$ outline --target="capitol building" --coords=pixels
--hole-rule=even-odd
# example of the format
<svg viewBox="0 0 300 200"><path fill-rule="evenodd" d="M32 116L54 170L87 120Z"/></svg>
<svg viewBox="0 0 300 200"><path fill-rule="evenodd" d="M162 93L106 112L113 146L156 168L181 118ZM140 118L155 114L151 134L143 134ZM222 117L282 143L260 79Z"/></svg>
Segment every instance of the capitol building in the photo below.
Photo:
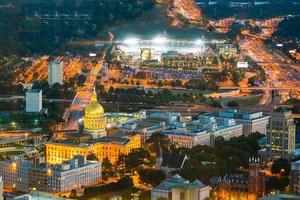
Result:
<svg viewBox="0 0 300 200"><path fill-rule="evenodd" d="M92 95L90 104L87 105L85 109L84 116L84 130L86 133L91 135L93 139L101 138L107 136L106 125L106 120L104 114L104 108L98 102L97 95L95 91L94 91L93 95Z"/></svg>
<svg viewBox="0 0 300 200"><path fill-rule="evenodd" d="M76 133L71 133L66 135L66 139L62 140L54 140L46 144L46 162L49 164L57 164L72 158L76 155L88 156L92 154L100 161L107 157L111 163L115 163L117 161L120 154L129 154L132 150L137 148L141 148L141 136L137 134L128 135L120 133L116 134L113 136L108 136L106 128L107 123L106 122L105 114L103 106L99 104L96 92L95 91L91 98L90 103L86 107L84 111L83 126L83 130Z"/></svg>

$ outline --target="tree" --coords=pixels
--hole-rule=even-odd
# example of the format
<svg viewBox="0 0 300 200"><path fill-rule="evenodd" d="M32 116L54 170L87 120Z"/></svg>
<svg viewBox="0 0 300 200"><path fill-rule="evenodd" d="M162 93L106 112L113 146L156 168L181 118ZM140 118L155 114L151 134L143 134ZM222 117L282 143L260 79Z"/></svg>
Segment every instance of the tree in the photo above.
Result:
<svg viewBox="0 0 300 200"><path fill-rule="evenodd" d="M91 154L87 155L87 160L91 160L98 161L98 160L97 156L93 153L89 153Z"/></svg>
<svg viewBox="0 0 300 200"><path fill-rule="evenodd" d="M77 192L75 189L71 190L70 197L70 198L75 199L77 199L78 195L77 197Z"/></svg>
<svg viewBox="0 0 300 200"><path fill-rule="evenodd" d="M274 174L280 174L285 176L289 175L290 171L290 164L288 160L286 159L278 159L274 161L271 168L271 172Z"/></svg>
<svg viewBox="0 0 300 200"><path fill-rule="evenodd" d="M104 171L111 171L112 169L112 165L109 159L107 158L109 157L105 157L102 162L102 167Z"/></svg>
<svg viewBox="0 0 300 200"><path fill-rule="evenodd" d="M126 169L133 169L138 167L142 165L147 163L150 159L150 153L142 148L138 148L140 149L135 149L126 156L125 157L125 165Z"/></svg>
<svg viewBox="0 0 300 200"><path fill-rule="evenodd" d="M157 185L161 183L166 177L165 178L165 173L161 170L145 169L143 169L138 171L141 181L142 181L149 184L153 185Z"/></svg>

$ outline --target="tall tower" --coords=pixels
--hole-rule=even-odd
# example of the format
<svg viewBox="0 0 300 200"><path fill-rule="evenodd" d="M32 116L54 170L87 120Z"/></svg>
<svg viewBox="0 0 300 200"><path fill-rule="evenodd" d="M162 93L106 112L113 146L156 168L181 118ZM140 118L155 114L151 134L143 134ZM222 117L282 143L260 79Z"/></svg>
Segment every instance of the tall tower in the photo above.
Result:
<svg viewBox="0 0 300 200"><path fill-rule="evenodd" d="M260 170L259 159L259 158L254 157L250 157L249 160L249 169L248 188L248 200L257 200L261 197L265 195L266 188L265 183L265 175L264 171Z"/></svg>
<svg viewBox="0 0 300 200"><path fill-rule="evenodd" d="M294 121L294 120L291 115L291 111L289 111L283 108L277 108L271 112L270 121L268 125L267 136L267 145L266 147L268 155L272 160L278 158L284 158L289 159L292 154L294 153L295 149L295 141L296 127Z"/></svg>
<svg viewBox="0 0 300 200"><path fill-rule="evenodd" d="M48 66L48 82L50 86L51 86L56 83L59 83L61 86L63 83L63 64L57 60L53 60L55 61L50 62Z"/></svg>

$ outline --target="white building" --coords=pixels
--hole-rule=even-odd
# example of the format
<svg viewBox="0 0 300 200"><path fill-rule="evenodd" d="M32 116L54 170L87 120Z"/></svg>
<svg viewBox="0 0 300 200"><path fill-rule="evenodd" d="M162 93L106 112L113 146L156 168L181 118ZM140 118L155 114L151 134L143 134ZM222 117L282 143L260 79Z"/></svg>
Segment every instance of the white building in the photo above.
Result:
<svg viewBox="0 0 300 200"><path fill-rule="evenodd" d="M200 145L213 146L215 138L220 136L224 138L224 140L228 140L234 137L238 137L242 135L242 124L236 124L235 119L227 119L221 120L218 124L214 117L206 116L200 116L198 120L192 122L192 124L187 125L183 124L179 126L175 127L171 127L162 131L162 134L167 135L170 142L178 147L191 148L194 146Z"/></svg>
<svg viewBox="0 0 300 200"><path fill-rule="evenodd" d="M78 155L72 159L68 160L61 164L57 165L55 169L52 170L52 175L48 177L48 188L49 192L65 192L70 191L74 189L78 189L78 188L91 186L100 183L102 175L101 170L101 164L98 162L86 161L85 157Z"/></svg>
<svg viewBox="0 0 300 200"><path fill-rule="evenodd" d="M184 200L188 199L197 200L203 200L207 198L209 198L210 191L210 187L205 185L200 181L198 180L193 181L195 182L190 182L190 181L183 178L177 174L162 183L152 189L151 194L151 200L165 199L168 200Z"/></svg>
<svg viewBox="0 0 300 200"><path fill-rule="evenodd" d="M36 89L31 89L26 92L26 112L37 113L39 113L42 109L42 90Z"/></svg>
<svg viewBox="0 0 300 200"><path fill-rule="evenodd" d="M223 121L226 119L233 119L235 120L237 124L242 124L243 126L243 135L247 136L251 134L251 133L258 132L262 134L267 134L267 126L269 122L269 116L265 116L262 112L246 112L238 113L236 109L230 109L226 111L217 112L213 113L207 113L203 115L201 115L198 117L205 116L211 116L215 118L217 122L218 123Z"/></svg>
<svg viewBox="0 0 300 200"><path fill-rule="evenodd" d="M57 60L53 60L55 61L50 62L48 66L48 82L51 86L56 83L59 83L61 86L63 83L63 63L62 63Z"/></svg>
<svg viewBox="0 0 300 200"><path fill-rule="evenodd" d="M11 160L0 161L0 176L2 176L3 180L3 184L4 188L13 189L26 192L29 191L29 171L32 166L32 164L28 162L24 161L19 158L14 158Z"/></svg>
<svg viewBox="0 0 300 200"><path fill-rule="evenodd" d="M36 189L45 192L55 193L60 192L65 192L70 191L74 189L78 189L98 184L101 180L102 175L101 170L101 163L97 162L90 161L86 161L85 157L79 155L75 155L73 159L67 160L61 164L53 166L36 166L27 161L21 159L21 158L10 160L0 161L0 175L3 179L4 188L27 192L32 189Z"/></svg>

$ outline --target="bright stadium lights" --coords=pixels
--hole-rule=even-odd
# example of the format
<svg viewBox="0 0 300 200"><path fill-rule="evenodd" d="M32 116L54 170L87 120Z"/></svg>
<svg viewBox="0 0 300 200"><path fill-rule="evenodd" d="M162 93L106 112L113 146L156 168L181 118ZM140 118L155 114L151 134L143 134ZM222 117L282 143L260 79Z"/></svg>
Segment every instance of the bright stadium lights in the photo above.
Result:
<svg viewBox="0 0 300 200"><path fill-rule="evenodd" d="M162 44L166 42L167 40L167 38L165 37L158 36L153 39L153 43L158 44Z"/></svg>
<svg viewBox="0 0 300 200"><path fill-rule="evenodd" d="M124 42L125 44L130 45L134 45L138 44L139 39L137 38L127 38L129 39L125 39Z"/></svg>
<svg viewBox="0 0 300 200"><path fill-rule="evenodd" d="M196 40L194 43L197 45L203 45L203 41L200 39Z"/></svg>

